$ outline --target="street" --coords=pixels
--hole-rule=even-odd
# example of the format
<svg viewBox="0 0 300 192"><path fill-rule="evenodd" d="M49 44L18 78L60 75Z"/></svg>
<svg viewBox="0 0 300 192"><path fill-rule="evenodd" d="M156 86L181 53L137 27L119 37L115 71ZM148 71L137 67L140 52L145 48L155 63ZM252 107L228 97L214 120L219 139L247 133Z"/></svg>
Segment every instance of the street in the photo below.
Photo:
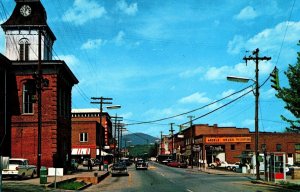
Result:
<svg viewBox="0 0 300 192"><path fill-rule="evenodd" d="M113 177L109 176L103 181L86 189L85 191L104 191L108 192L112 191L117 192L132 192L136 191L143 192L164 192L185 191L189 192L210 191L230 192L235 191L247 191L251 192L264 191L293 191L272 186L259 184L252 184L249 177L236 175L225 175L209 174L197 171L191 171L191 169L184 169L168 167L167 166L151 162L148 170L135 170L134 164L128 168L129 172L129 176Z"/></svg>

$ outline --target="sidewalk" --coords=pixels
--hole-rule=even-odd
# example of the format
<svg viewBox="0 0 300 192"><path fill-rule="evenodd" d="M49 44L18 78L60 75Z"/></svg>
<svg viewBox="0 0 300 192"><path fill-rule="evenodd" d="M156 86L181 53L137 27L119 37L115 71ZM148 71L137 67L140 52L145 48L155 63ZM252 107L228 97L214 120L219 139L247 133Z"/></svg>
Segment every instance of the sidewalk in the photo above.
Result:
<svg viewBox="0 0 300 192"><path fill-rule="evenodd" d="M227 170L217 169L206 168L193 167L193 169L189 166L187 170L187 171L196 172L203 172L209 174L225 175L236 176L242 176L247 177L252 180L251 181L251 182L256 183L260 183L272 185L276 186L280 185L281 186L284 186L279 183L277 183L266 181L265 182L265 177L264 175L260 175L261 180L256 181L256 176L255 174L245 173L239 173ZM299 189L300 187L300 179L292 179L292 178L289 174L287 177L286 175L286 180L284 183L286 184L291 183L289 184L294 184L299 185Z"/></svg>
<svg viewBox="0 0 300 192"><path fill-rule="evenodd" d="M47 179L47 184L40 184L40 178L27 179L23 180L4 179L3 182L3 192L8 191L20 192L43 191L58 191L53 188L48 187L50 184L55 182L56 180L56 183L70 179L75 178L80 178L81 181L83 177L84 178L99 178L103 179L108 175L109 175L108 171L104 171L103 168L100 172L97 167L93 167L93 171L88 171L87 168L81 167L80 167L78 172L74 172L74 173L61 176L53 177L48 176Z"/></svg>

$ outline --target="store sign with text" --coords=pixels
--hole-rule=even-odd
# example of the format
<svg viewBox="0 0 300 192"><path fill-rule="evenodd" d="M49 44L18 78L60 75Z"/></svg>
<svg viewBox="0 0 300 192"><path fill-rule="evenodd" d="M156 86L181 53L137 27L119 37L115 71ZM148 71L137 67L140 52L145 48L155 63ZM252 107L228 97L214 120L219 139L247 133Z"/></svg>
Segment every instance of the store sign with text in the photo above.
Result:
<svg viewBox="0 0 300 192"><path fill-rule="evenodd" d="M206 137L205 140L206 143L227 143L236 142L234 143L243 142L251 142L251 137Z"/></svg>

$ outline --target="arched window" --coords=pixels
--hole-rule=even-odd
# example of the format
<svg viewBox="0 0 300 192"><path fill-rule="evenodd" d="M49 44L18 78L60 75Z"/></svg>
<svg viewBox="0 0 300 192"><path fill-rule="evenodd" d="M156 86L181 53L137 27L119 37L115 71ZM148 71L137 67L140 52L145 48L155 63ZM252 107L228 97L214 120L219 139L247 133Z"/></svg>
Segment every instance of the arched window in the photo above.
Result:
<svg viewBox="0 0 300 192"><path fill-rule="evenodd" d="M28 80L27 82L23 84L23 113L26 114L33 114L33 104L35 101L34 96L36 91L35 86L35 81L33 80Z"/></svg>
<svg viewBox="0 0 300 192"><path fill-rule="evenodd" d="M21 61L25 61L29 60L29 40L25 38L24 38L20 40L19 43L19 54L20 54L19 56Z"/></svg>

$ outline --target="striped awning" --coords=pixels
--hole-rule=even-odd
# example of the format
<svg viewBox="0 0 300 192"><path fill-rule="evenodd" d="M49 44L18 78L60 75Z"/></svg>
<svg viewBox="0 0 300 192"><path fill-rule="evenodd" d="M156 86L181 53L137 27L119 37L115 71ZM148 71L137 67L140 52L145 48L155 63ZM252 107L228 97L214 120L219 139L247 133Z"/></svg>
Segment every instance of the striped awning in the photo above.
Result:
<svg viewBox="0 0 300 192"><path fill-rule="evenodd" d="M72 148L71 156L72 155L90 155L90 148Z"/></svg>

